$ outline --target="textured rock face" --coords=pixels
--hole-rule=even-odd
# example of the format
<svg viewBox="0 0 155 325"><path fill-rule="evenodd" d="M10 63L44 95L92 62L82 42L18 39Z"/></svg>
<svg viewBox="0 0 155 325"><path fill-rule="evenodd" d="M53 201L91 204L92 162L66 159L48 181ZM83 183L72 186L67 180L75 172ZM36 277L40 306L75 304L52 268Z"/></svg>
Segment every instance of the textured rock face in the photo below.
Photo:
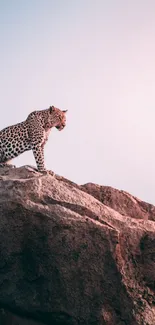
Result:
<svg viewBox="0 0 155 325"><path fill-rule="evenodd" d="M124 191L121 191L108 186L102 186L95 184L89 183L82 186L81 187L84 191L90 194L104 204L112 208L117 211L123 215L129 216L138 219L151 220L155 221L155 207L151 204L145 202L139 199Z"/></svg>
<svg viewBox="0 0 155 325"><path fill-rule="evenodd" d="M91 184L79 186L59 176L43 175L28 167L13 169L9 168L0 168L0 304L1 308L0 319L2 325L33 325L37 324L68 325L133 325L139 324L155 325L155 320L155 228L154 219L154 207L135 198L127 193ZM108 193L108 196L101 197L101 192ZM131 207L126 202L128 196Z"/></svg>

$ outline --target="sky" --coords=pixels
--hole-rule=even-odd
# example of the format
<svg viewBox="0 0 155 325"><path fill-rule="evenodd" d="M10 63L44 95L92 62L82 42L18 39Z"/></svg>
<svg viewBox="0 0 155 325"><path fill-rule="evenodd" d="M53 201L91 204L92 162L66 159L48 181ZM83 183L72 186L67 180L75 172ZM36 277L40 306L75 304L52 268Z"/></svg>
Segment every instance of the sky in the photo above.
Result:
<svg viewBox="0 0 155 325"><path fill-rule="evenodd" d="M116 188L127 191L145 201L155 204L155 0L149 0L48 0L0 0L0 85L1 93L0 100L1 110L0 129L25 120L30 112L47 108L51 105L64 109L68 109L66 128L60 132L56 128L52 130L45 148L45 160L47 168L79 184L91 182ZM36 165L33 155L30 150L12 161L16 166L27 165Z"/></svg>

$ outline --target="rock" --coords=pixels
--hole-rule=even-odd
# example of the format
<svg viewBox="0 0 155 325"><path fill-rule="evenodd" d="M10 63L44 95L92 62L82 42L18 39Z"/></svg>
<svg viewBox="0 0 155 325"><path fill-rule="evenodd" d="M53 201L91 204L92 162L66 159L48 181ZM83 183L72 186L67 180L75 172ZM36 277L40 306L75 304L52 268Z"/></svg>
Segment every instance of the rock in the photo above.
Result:
<svg viewBox="0 0 155 325"><path fill-rule="evenodd" d="M27 167L13 168L5 167L0 169L0 287L1 325L35 325L40 323L50 325L142 325L155 325L155 297L154 293L155 285L155 238L154 207L137 199L127 193L110 188L100 187L92 184L80 186L57 175L53 176L49 174L42 175L28 165ZM100 192L105 193L103 197Z"/></svg>
<svg viewBox="0 0 155 325"><path fill-rule="evenodd" d="M88 183L80 187L83 189L83 190L91 195L107 206L109 206L123 215L125 215L138 219L151 220L155 221L155 207L151 204L147 203L128 193L127 192L118 190L108 186L102 186L95 184L91 183Z"/></svg>
<svg viewBox="0 0 155 325"><path fill-rule="evenodd" d="M13 314L13 313L10 312L5 310L6 309L1 308L0 311L0 324L3 325L44 325L43 323L39 322L37 322L31 319L27 319Z"/></svg>

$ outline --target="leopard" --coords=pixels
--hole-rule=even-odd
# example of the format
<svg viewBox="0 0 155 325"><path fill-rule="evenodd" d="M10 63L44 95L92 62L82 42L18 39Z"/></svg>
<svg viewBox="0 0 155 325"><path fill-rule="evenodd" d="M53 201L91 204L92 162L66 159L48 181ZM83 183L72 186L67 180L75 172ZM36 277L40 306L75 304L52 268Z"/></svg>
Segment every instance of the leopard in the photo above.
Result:
<svg viewBox="0 0 155 325"><path fill-rule="evenodd" d="M31 112L28 116L25 121L9 126L5 128L0 131L0 167L5 166L10 163L13 159L26 151L32 150L35 160L38 171L43 173L47 171L45 165L44 152L44 148L49 136L51 129L54 127L60 131L64 129L66 125L66 114L67 110L62 110L52 105L48 108L42 110L38 110Z"/></svg>

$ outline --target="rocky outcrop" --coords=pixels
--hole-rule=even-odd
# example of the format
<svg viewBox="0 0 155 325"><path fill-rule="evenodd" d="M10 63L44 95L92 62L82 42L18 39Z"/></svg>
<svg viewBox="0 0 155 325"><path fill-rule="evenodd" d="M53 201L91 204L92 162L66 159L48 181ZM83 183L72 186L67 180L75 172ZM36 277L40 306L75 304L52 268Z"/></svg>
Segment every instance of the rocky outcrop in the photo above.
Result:
<svg viewBox="0 0 155 325"><path fill-rule="evenodd" d="M138 219L151 220L155 221L155 209L154 205L147 203L128 193L126 191L115 189L111 187L107 186L101 186L96 184L90 183L89 183L82 186L81 187L84 191L88 193L97 199L104 204L119 212L120 214L132 217Z"/></svg>
<svg viewBox="0 0 155 325"><path fill-rule="evenodd" d="M155 325L155 297L154 293L155 285L155 240L154 207L139 200L127 193L110 188L89 184L79 186L57 175L42 175L30 167L13 168L12 167L0 168L0 303L1 311L0 318L2 325L31 325L35 324L70 325Z"/></svg>

